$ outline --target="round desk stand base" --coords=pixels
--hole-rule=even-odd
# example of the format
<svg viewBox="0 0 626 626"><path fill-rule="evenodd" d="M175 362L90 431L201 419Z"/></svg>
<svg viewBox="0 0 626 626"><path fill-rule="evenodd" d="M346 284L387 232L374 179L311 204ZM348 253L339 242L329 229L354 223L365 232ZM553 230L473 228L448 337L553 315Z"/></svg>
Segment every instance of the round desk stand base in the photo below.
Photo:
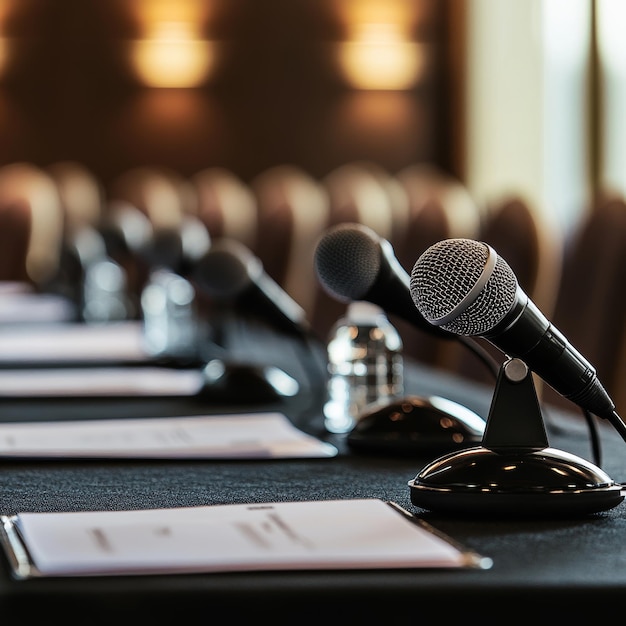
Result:
<svg viewBox="0 0 626 626"><path fill-rule="evenodd" d="M415 506L433 511L468 516L494 516L541 517L582 516L609 510L623 502L622 485L613 481L606 473L595 465L570 453L549 447L537 450L495 452L483 446L477 446L442 456L426 466L409 482L411 501Z"/></svg>

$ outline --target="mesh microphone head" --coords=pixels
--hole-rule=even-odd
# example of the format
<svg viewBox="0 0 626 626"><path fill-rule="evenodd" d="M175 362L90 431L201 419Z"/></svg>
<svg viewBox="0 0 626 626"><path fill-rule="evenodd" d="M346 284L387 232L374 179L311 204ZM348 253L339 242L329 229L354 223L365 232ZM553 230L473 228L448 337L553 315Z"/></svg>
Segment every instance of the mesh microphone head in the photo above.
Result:
<svg viewBox="0 0 626 626"><path fill-rule="evenodd" d="M341 301L361 300L374 284L381 270L381 257L380 238L373 230L360 224L341 224L328 230L317 245L314 261L317 274L323 288L332 296Z"/></svg>
<svg viewBox="0 0 626 626"><path fill-rule="evenodd" d="M459 335L479 335L489 332L504 318L514 304L519 284L509 265L484 242L461 238L443 240L431 246L418 258L411 273L410 288L414 303L423 316L432 323L446 317L445 323L437 323L439 327ZM488 276L483 274L491 253L495 256L495 263ZM484 279L484 284L477 294L469 294Z"/></svg>

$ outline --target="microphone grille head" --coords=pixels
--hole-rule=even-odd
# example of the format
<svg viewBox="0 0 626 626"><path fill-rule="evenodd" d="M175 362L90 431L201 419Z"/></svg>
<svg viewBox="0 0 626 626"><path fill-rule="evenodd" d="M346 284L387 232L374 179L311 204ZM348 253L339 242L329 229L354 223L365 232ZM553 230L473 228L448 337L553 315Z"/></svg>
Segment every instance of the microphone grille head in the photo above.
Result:
<svg viewBox="0 0 626 626"><path fill-rule="evenodd" d="M380 237L371 229L361 224L344 223L330 228L321 239L316 247L314 259L315 269L322 286L330 295L341 301L361 300L373 285L379 274L381 266Z"/></svg>
<svg viewBox="0 0 626 626"><path fill-rule="evenodd" d="M502 320L514 304L518 287L518 282L510 266L485 243L469 239L458 238L442 240L428 248L417 260L411 273L410 286L411 294L416 307L425 318L432 323L438 320L445 320L436 324L444 329L459 335L480 335L488 332ZM489 269L490 255L495 255L495 264Z"/></svg>

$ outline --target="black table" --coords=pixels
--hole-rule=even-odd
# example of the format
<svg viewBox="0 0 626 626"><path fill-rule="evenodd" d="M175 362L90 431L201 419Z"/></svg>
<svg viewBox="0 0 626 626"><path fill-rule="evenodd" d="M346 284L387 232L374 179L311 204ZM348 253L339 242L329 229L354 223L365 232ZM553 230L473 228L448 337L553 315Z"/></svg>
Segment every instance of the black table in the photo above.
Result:
<svg viewBox="0 0 626 626"><path fill-rule="evenodd" d="M14 580L4 559L0 587L1 616L26 623L101 624L121 623L172 624L188 619L259 620L282 623L374 620L476 619L540 619L541 615L580 618L598 616L608 607L616 615L626 591L626 504L582 519L471 519L419 510L411 504L408 483L434 455L414 458L352 452L345 444L345 437L324 435L319 407L307 397L263 407L283 409L300 428L336 443L341 453L333 459L238 461L2 461L0 513L9 514L25 511L82 511L368 497L395 501L469 548L494 560L490 570L309 571ZM100 402L61 400L42 402L4 400L0 406L0 420L196 414L240 409L196 400L119 400ZM407 368L406 393L437 394L458 401L486 417L493 390L413 363ZM575 409L571 413L549 408L545 416L551 445L592 460L587 425ZM618 482L626 480L626 445L608 425L600 424L604 469Z"/></svg>

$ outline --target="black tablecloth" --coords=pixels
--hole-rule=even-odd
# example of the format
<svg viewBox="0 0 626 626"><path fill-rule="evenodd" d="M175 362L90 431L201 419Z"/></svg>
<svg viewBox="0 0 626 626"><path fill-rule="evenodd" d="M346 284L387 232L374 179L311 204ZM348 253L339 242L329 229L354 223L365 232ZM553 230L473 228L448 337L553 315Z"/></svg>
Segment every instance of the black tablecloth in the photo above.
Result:
<svg viewBox="0 0 626 626"><path fill-rule="evenodd" d="M284 623L371 620L481 619L536 618L549 612L558 618L601 615L609 606L615 615L626 592L626 510L623 505L582 519L486 519L439 514L420 510L411 504L408 483L433 455L413 457L356 453L347 448L344 436L325 434L317 389L295 399L262 406L283 410L301 429L336 443L341 453L332 459L220 461L1 461L0 513L11 514L26 511L84 511L369 497L391 500L417 514L470 549L494 559L491 570L326 571L242 573L14 580L4 560L0 586L0 607L3 617L30 623L74 623L87 624L134 623L181 623L186 619L215 620L256 619ZM78 400L2 401L0 417L4 421L61 418L74 419L194 414L240 410L240 406L223 406L206 399ZM484 387L411 362L406 368L406 393L437 394L460 402L486 417L493 387ZM574 406L571 414L547 407L544 415L551 445L592 461L588 428ZM626 445L605 423L600 424L604 469L617 481L626 481Z"/></svg>

